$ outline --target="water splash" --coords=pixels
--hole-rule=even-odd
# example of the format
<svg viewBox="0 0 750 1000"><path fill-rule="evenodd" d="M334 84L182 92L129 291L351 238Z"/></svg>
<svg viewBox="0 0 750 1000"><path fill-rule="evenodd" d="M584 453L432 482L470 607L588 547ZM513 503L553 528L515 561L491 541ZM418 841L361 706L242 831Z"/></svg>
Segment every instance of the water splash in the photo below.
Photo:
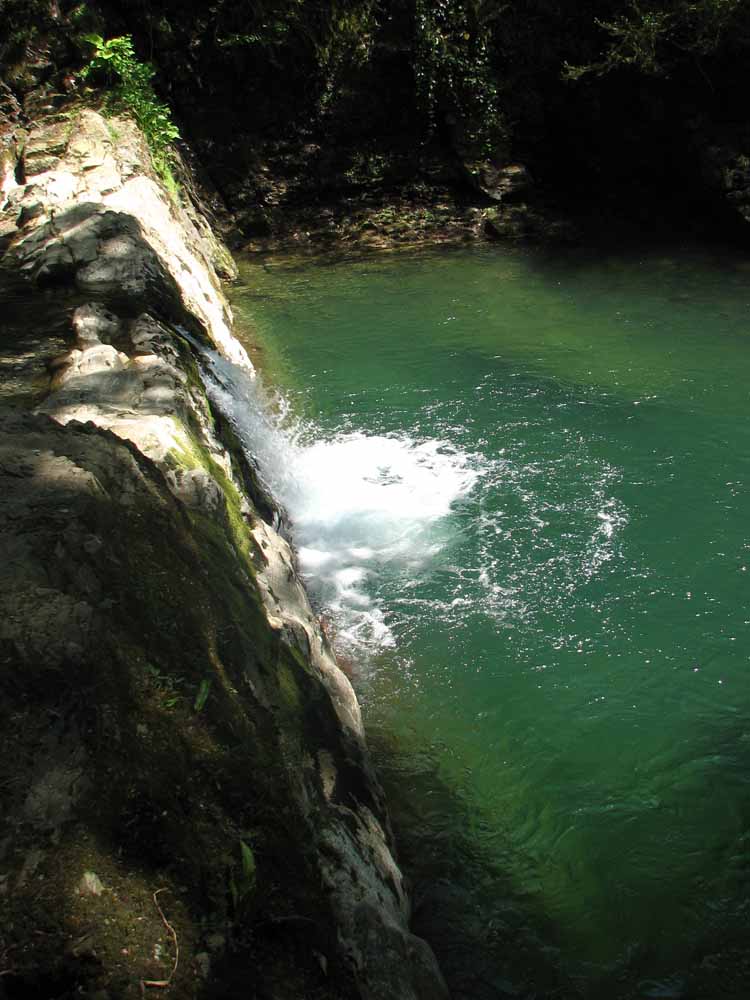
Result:
<svg viewBox="0 0 750 1000"><path fill-rule="evenodd" d="M479 475L471 456L445 441L412 436L341 432L322 438L317 427L293 417L284 398L268 395L261 382L213 352L207 353L204 377L209 397L230 420L247 454L257 463L262 478L288 513L301 569L319 609L332 626L340 651L358 657L395 644L394 634L376 596L383 579L397 574L413 576L431 562L449 538L446 520L455 502L469 492Z"/></svg>

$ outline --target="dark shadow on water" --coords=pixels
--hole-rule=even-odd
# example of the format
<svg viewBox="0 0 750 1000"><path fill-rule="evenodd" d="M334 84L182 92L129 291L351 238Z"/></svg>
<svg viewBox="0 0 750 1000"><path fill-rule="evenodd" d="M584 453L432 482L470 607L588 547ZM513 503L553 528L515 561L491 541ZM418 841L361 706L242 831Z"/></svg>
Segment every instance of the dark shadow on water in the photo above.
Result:
<svg viewBox="0 0 750 1000"><path fill-rule="evenodd" d="M438 763L429 755L399 746L395 737L374 726L368 732L368 741L389 803L401 867L409 880L413 904L412 931L429 941L436 953L454 1000L502 1000L507 997L547 1000L582 996L563 972L551 922L531 916L530 900L514 886L511 876L498 860L502 846L494 857L482 842L482 816L439 773Z"/></svg>
<svg viewBox="0 0 750 1000"><path fill-rule="evenodd" d="M432 945L455 1000L503 1000L512 996L528 1000L646 1000L654 997L686 1000L745 1000L750 991L750 948L742 914L749 909L750 864L742 860L742 848L750 839L750 825L726 862L742 869L733 873L735 902L722 917L719 912L729 901L717 899L717 917L692 944L677 967L665 968L665 957L652 945L635 943L618 961L609 967L583 965L565 953L560 944L562 927L541 910L538 900L518 886L517 872L523 865L497 829L491 829L478 808L447 782L430 751L399 745L398 738L375 725L369 729L368 741L389 803L400 865L408 880L413 903L412 930ZM736 731L722 733L720 745L738 750L747 727L738 722ZM676 912L672 933L676 935L681 913ZM716 749L716 734L705 739Z"/></svg>

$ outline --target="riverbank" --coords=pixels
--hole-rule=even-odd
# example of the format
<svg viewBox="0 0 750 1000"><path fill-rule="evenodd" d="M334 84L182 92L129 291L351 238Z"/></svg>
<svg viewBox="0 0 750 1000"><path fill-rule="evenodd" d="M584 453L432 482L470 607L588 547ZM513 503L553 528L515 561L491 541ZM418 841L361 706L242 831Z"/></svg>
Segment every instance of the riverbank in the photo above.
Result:
<svg viewBox="0 0 750 1000"><path fill-rule="evenodd" d="M312 255L331 253L425 249L464 246L468 244L500 241L563 244L575 241L577 234L576 224L561 218L551 218L537 208L524 203L500 210L496 207L463 206L444 191L442 197L419 199L396 196L382 200L369 199L350 204L338 202L330 206L315 206L285 213L283 226L272 234L239 242L238 250L263 254L306 253Z"/></svg>

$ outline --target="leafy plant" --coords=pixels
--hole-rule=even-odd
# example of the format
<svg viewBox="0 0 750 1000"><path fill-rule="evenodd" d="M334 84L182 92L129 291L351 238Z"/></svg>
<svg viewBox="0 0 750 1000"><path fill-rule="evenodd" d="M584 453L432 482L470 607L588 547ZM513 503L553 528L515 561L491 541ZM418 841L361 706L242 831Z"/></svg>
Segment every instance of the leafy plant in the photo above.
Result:
<svg viewBox="0 0 750 1000"><path fill-rule="evenodd" d="M204 678L200 683L194 704L194 709L196 712L200 712L206 704L209 696L211 684L211 680Z"/></svg>
<svg viewBox="0 0 750 1000"><path fill-rule="evenodd" d="M219 48L229 50L242 62L242 48L252 53L245 64L251 61L257 66L272 66L276 72L296 73L303 71L308 93L316 95L318 110L324 112L335 100L347 68L364 66L370 57L376 25L377 0L216 0L208 9L209 23L213 25L215 42Z"/></svg>
<svg viewBox="0 0 750 1000"><path fill-rule="evenodd" d="M239 840L240 852L240 866L235 878L234 870L230 875L229 887L234 909L237 914L254 889L256 882L256 865L253 851L245 841Z"/></svg>
<svg viewBox="0 0 750 1000"><path fill-rule="evenodd" d="M69 16L71 21L75 26L87 20L91 15L88 6L85 2L82 2L75 5L75 6L71 11Z"/></svg>
<svg viewBox="0 0 750 1000"><path fill-rule="evenodd" d="M149 687L158 695L164 707L170 709L176 707L180 700L179 688L184 682L184 678L163 674L154 664L145 664L145 674Z"/></svg>
<svg viewBox="0 0 750 1000"><path fill-rule="evenodd" d="M149 64L139 61L135 53L132 36L127 35L105 40L98 34L85 35L85 41L94 47L93 56L81 75L85 78L96 72L104 73L113 89L111 103L115 108L125 110L131 114L142 131L149 145L154 167L169 187L174 188L175 184L171 169L173 154L172 144L181 135L173 121L169 107L157 99L152 82L156 70Z"/></svg>

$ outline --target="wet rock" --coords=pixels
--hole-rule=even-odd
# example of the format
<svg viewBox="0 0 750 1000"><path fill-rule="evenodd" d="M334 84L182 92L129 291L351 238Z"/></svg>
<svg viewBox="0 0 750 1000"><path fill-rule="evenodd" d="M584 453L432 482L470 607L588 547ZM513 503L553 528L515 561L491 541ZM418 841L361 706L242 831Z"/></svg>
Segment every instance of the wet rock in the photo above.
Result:
<svg viewBox="0 0 750 1000"><path fill-rule="evenodd" d="M222 496L220 489L213 478L206 471L199 469L175 469L167 471L167 479L173 491L188 507L201 509L208 513L216 512L220 508Z"/></svg>
<svg viewBox="0 0 750 1000"><path fill-rule="evenodd" d="M437 967L433 953L425 941L407 933L397 922L384 921L382 915L372 903L362 901L356 909L355 921L361 946L356 955L357 968L362 996L370 1000L392 1000L395 996L402 1000L416 1000L429 997L433 1000L449 1000L448 990Z"/></svg>
<svg viewBox="0 0 750 1000"><path fill-rule="evenodd" d="M499 240L520 239L534 232L534 223L525 206L514 206L508 208L490 209L485 212L483 217L485 233L492 239Z"/></svg>

